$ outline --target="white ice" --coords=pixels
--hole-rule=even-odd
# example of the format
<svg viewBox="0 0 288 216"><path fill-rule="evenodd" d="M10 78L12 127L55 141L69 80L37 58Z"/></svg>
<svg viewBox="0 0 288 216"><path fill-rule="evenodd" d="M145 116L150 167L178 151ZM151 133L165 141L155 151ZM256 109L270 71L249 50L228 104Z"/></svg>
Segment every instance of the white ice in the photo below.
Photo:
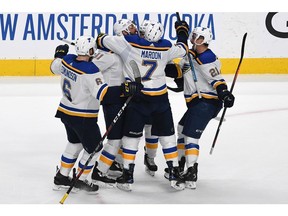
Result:
<svg viewBox="0 0 288 216"><path fill-rule="evenodd" d="M84 193L70 194L64 204L288 204L288 133L287 129L288 111L288 75L244 75L240 74L237 81L233 92L236 98L234 107L227 110L213 154L209 154L219 121L211 120L200 141L199 176L196 190L174 191L163 176L166 164L159 144L156 161L159 169L154 178L144 172L143 155L144 138L141 139L136 159L136 163L133 188L133 192L125 192L118 189L100 189L98 195L88 195ZM52 185L56 167L59 163L61 155L66 145L66 135L62 123L54 115L61 97L59 77L0 77L0 129L1 133L0 170L0 204L58 204L66 191L52 191ZM174 116L175 126L186 109L182 93L169 92L170 101ZM99 122L103 134L105 131L102 111ZM229 86L231 86L233 76L224 74ZM174 85L173 80L167 80L170 86Z"/></svg>

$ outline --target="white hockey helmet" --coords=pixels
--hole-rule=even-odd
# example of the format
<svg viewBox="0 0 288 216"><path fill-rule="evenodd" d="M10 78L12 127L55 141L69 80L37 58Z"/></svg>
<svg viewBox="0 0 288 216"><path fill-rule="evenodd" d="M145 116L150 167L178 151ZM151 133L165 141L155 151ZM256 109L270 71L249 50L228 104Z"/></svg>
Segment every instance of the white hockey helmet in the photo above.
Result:
<svg viewBox="0 0 288 216"><path fill-rule="evenodd" d="M75 49L77 54L80 55L86 55L92 57L94 55L95 55L97 48L95 39L91 36L81 36L76 40L75 45ZM93 50L93 54L90 54L90 49L92 48Z"/></svg>
<svg viewBox="0 0 288 216"><path fill-rule="evenodd" d="M113 30L114 32L117 36L121 36L123 35L123 31L127 33L128 34L132 34L130 33L134 34L134 32L130 32L130 28L133 27L137 30L137 27L136 26L131 20L127 19L122 19L118 20L115 24L114 22Z"/></svg>
<svg viewBox="0 0 288 216"><path fill-rule="evenodd" d="M164 29L163 25L159 22L154 21L150 21L146 27L145 32L145 36L144 34L145 39L149 41L150 42L158 42L162 37L164 33Z"/></svg>
<svg viewBox="0 0 288 216"><path fill-rule="evenodd" d="M140 36L141 35L143 35L144 37L146 28L147 27L150 22L151 24L151 21L149 20L143 20L143 21L139 27Z"/></svg>
<svg viewBox="0 0 288 216"><path fill-rule="evenodd" d="M193 36L193 40L195 37L194 44L199 45L206 44L210 44L210 41L211 43L213 37L212 33L210 29L205 27L196 27L196 29L195 27L191 33L190 32L189 40L191 41ZM203 36L203 40L201 44L197 44L196 42L199 37Z"/></svg>

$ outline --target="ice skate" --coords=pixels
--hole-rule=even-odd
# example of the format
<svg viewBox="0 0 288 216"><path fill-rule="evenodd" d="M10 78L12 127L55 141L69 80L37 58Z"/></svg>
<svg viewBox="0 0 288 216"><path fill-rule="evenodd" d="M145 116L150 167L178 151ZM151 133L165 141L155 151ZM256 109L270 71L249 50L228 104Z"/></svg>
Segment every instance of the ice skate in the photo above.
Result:
<svg viewBox="0 0 288 216"><path fill-rule="evenodd" d="M168 173L169 175L168 179L170 182L171 187L172 187L177 190L184 190L185 188L185 182L183 178L180 174L179 171L179 167L173 167L173 162L171 161L167 161L168 169Z"/></svg>
<svg viewBox="0 0 288 216"><path fill-rule="evenodd" d="M101 187L108 188L114 188L115 186L116 181L114 179L110 178L99 170L96 166L94 168L91 176L92 182L93 183Z"/></svg>
<svg viewBox="0 0 288 216"><path fill-rule="evenodd" d="M108 175L112 177L120 177L122 175L123 169L121 164L115 161L114 161L108 171Z"/></svg>
<svg viewBox="0 0 288 216"><path fill-rule="evenodd" d="M60 191L58 190L63 190L67 189L66 190L71 186L72 180L69 176L65 176L61 174L59 169L58 168L57 166L57 172L54 178L54 183L53 190Z"/></svg>
<svg viewBox="0 0 288 216"><path fill-rule="evenodd" d="M78 192L78 191L82 190L90 194L96 194L99 189L99 186L97 185L95 185L87 180L81 181L83 180L77 180L77 181L74 187L74 192Z"/></svg>
<svg viewBox="0 0 288 216"><path fill-rule="evenodd" d="M185 165L186 161L185 157L180 157L182 158L178 161L179 167L179 171L180 175L183 175L184 173ZM169 170L170 169L166 168L164 170L164 177L169 180Z"/></svg>
<svg viewBox="0 0 288 216"><path fill-rule="evenodd" d="M131 191L132 189L132 185L134 182L133 175L135 164L129 164L129 170L128 170L124 168L123 173L120 177L116 179L116 184L119 189L127 191Z"/></svg>
<svg viewBox="0 0 288 216"><path fill-rule="evenodd" d="M197 177L198 171L198 163L196 163L191 167L189 167L186 173L183 177L184 177L185 183L185 187L191 189L196 189L196 183L198 176Z"/></svg>
<svg viewBox="0 0 288 216"><path fill-rule="evenodd" d="M147 173L152 176L155 176L155 172L159 169L158 168L154 161L154 158L149 158L147 154L145 152L144 161L145 169L146 173Z"/></svg>

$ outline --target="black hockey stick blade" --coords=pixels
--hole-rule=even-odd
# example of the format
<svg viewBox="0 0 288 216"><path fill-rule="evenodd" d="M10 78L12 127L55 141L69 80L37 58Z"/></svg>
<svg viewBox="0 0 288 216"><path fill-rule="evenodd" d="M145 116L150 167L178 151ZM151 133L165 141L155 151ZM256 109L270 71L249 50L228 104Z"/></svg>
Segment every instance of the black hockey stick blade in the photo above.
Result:
<svg viewBox="0 0 288 216"><path fill-rule="evenodd" d="M175 88L168 86L167 87L168 89L174 92L179 93L177 92L182 92L183 90L183 88L175 87Z"/></svg>
<svg viewBox="0 0 288 216"><path fill-rule="evenodd" d="M176 11L177 21L181 21L180 15L178 11L177 13Z"/></svg>
<svg viewBox="0 0 288 216"><path fill-rule="evenodd" d="M246 32L243 36L241 50L241 54L239 63L237 67L237 69L234 76L233 80L230 90L231 94L234 88L235 82L236 84L236 79L237 79L241 64L242 64L242 62L244 55L245 46L247 34Z"/></svg>
<svg viewBox="0 0 288 216"><path fill-rule="evenodd" d="M133 71L135 81L139 83L141 83L141 74L139 68L137 64L134 60L131 60L129 63Z"/></svg>

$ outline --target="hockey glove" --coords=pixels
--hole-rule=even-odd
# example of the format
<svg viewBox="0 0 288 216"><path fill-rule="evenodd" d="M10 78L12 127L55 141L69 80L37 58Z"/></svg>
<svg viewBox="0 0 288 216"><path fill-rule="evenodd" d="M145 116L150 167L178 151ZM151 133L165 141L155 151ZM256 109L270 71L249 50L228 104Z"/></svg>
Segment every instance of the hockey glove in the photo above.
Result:
<svg viewBox="0 0 288 216"><path fill-rule="evenodd" d="M57 46L55 51L54 58L63 58L66 54L67 56L67 54L69 50L69 47L66 43L65 45L61 45Z"/></svg>
<svg viewBox="0 0 288 216"><path fill-rule="evenodd" d="M175 27L177 35L177 42L181 42L187 44L185 45L189 44L187 42L189 35L189 26L186 21L176 21L175 23Z"/></svg>
<svg viewBox="0 0 288 216"><path fill-rule="evenodd" d="M123 91L124 96L131 96L137 94L139 94L143 88L143 87L142 83L134 82L124 82L126 83L122 83L121 87L122 89L122 93Z"/></svg>
<svg viewBox="0 0 288 216"><path fill-rule="evenodd" d="M231 92L226 89L221 89L221 90L217 88L218 98L223 101L224 105L224 107L228 107L229 108L233 106L234 104L234 102L235 98Z"/></svg>
<svg viewBox="0 0 288 216"><path fill-rule="evenodd" d="M102 45L103 46L101 43L102 38L107 35L104 33L99 33L96 39L96 44L97 48L99 48L103 49Z"/></svg>

